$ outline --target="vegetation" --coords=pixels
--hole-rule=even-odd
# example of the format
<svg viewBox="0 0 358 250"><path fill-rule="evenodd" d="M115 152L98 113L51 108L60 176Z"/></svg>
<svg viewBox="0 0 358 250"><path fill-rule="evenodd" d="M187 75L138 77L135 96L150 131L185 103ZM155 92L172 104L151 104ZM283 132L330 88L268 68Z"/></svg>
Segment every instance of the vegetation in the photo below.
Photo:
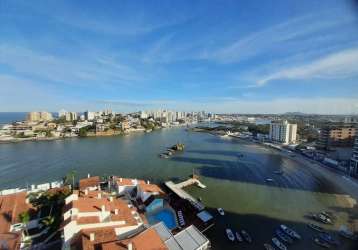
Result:
<svg viewBox="0 0 358 250"><path fill-rule="evenodd" d="M26 225L29 223L30 219L30 215L28 211L25 211L19 214L19 219L25 226L25 230L27 236L28 234L28 233Z"/></svg>
<svg viewBox="0 0 358 250"><path fill-rule="evenodd" d="M255 135L258 134L269 134L270 126L269 124L265 125L258 125L250 124L248 127L248 131Z"/></svg>
<svg viewBox="0 0 358 250"><path fill-rule="evenodd" d="M64 185L71 185L73 191L75 184L75 180L76 172L75 170L71 170L67 175L63 177L63 181Z"/></svg>
<svg viewBox="0 0 358 250"><path fill-rule="evenodd" d="M88 130L87 127L83 127L79 129L79 136L82 137L86 137L87 135Z"/></svg>

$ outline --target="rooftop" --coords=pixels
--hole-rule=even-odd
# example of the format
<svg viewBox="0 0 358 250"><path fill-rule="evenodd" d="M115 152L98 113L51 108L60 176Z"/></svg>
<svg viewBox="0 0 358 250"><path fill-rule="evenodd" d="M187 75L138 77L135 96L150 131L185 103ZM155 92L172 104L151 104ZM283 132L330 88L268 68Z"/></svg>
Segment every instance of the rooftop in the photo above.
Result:
<svg viewBox="0 0 358 250"><path fill-rule="evenodd" d="M98 176L93 176L95 177L84 178L86 179L81 179L79 182L79 186L80 190L83 190L90 187L95 187L100 185L100 177Z"/></svg>

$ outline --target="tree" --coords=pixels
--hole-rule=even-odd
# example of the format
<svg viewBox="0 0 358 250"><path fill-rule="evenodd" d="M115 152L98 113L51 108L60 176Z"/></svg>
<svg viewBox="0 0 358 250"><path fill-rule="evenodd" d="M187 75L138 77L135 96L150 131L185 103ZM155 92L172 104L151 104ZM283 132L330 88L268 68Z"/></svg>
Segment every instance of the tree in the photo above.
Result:
<svg viewBox="0 0 358 250"><path fill-rule="evenodd" d="M20 212L19 217L20 221L25 225L25 229L26 235L28 235L27 226L28 222L29 224L30 219L30 215L28 211L25 211L21 213Z"/></svg>
<svg viewBox="0 0 358 250"><path fill-rule="evenodd" d="M87 128L85 127L83 127L79 129L79 136L82 137L86 137L87 135Z"/></svg>
<svg viewBox="0 0 358 250"><path fill-rule="evenodd" d="M75 170L71 170L64 178L63 176L63 181L65 185L71 185L72 187L72 191L74 188L75 182L75 178L76 172Z"/></svg>

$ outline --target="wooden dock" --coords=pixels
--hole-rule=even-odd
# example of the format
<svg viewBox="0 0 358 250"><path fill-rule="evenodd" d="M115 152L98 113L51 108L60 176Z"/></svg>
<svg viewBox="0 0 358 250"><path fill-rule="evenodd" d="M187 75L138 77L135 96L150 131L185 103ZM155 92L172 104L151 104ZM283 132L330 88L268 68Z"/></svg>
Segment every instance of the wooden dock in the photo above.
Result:
<svg viewBox="0 0 358 250"><path fill-rule="evenodd" d="M196 208L200 211L206 208L205 207L205 206L195 198L182 189L182 188L192 185L196 185L201 188L206 188L206 186L199 181L199 180L195 178L191 178L187 180L180 183L176 184L171 181L169 181L165 182L165 185L173 192L181 198L187 200Z"/></svg>

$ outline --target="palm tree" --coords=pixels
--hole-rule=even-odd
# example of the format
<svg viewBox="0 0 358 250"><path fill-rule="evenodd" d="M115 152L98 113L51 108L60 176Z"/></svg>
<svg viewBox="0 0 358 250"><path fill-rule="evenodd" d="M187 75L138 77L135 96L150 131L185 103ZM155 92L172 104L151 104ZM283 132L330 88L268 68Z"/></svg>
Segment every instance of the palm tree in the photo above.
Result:
<svg viewBox="0 0 358 250"><path fill-rule="evenodd" d="M64 184L67 185L71 185L72 191L74 188L75 183L75 179L76 171L75 170L71 170L63 179ZM71 183L72 181L72 185Z"/></svg>

